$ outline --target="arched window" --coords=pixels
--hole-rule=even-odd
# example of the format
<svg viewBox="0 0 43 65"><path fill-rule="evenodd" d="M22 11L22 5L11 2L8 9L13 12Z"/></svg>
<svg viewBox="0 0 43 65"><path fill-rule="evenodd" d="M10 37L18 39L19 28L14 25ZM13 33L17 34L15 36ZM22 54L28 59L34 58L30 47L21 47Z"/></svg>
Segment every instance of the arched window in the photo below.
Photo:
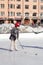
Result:
<svg viewBox="0 0 43 65"><path fill-rule="evenodd" d="M33 13L33 16L36 16L37 14L38 13Z"/></svg>
<svg viewBox="0 0 43 65"><path fill-rule="evenodd" d="M28 17L29 15L28 11L27 13L26 11L25 16Z"/></svg>

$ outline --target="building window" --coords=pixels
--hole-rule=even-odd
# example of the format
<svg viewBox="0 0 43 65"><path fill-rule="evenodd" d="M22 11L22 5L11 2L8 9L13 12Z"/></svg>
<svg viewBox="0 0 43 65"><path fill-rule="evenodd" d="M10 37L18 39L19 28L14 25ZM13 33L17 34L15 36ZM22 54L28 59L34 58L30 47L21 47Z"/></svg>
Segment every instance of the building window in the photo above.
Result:
<svg viewBox="0 0 43 65"><path fill-rule="evenodd" d="M33 2L37 2L37 0L33 0Z"/></svg>
<svg viewBox="0 0 43 65"><path fill-rule="evenodd" d="M14 1L12 0L7 0L10 1Z"/></svg>
<svg viewBox="0 0 43 65"><path fill-rule="evenodd" d="M41 12L40 16L43 17L43 12Z"/></svg>
<svg viewBox="0 0 43 65"><path fill-rule="evenodd" d="M4 4L0 4L0 8L4 8L6 6Z"/></svg>
<svg viewBox="0 0 43 65"><path fill-rule="evenodd" d="M43 0L40 1L43 2Z"/></svg>
<svg viewBox="0 0 43 65"><path fill-rule="evenodd" d="M1 11L0 14L0 16L4 16L5 14L5 12Z"/></svg>
<svg viewBox="0 0 43 65"><path fill-rule="evenodd" d="M36 9L36 5L33 5L33 9Z"/></svg>
<svg viewBox="0 0 43 65"><path fill-rule="evenodd" d="M29 5L25 5L25 9L29 9Z"/></svg>
<svg viewBox="0 0 43 65"><path fill-rule="evenodd" d="M17 16L21 16L21 13L19 12L17 12Z"/></svg>
<svg viewBox="0 0 43 65"><path fill-rule="evenodd" d="M13 4L8 4L8 8L15 8L15 5Z"/></svg>
<svg viewBox="0 0 43 65"><path fill-rule="evenodd" d="M21 5L19 3L17 6L17 9L20 9L21 7Z"/></svg>
<svg viewBox="0 0 43 65"><path fill-rule="evenodd" d="M3 1L5 0L0 0Z"/></svg>
<svg viewBox="0 0 43 65"><path fill-rule="evenodd" d="M43 10L43 5L41 5L41 10Z"/></svg>
<svg viewBox="0 0 43 65"><path fill-rule="evenodd" d="M25 16L28 17L29 15L28 11L27 13L26 11Z"/></svg>
<svg viewBox="0 0 43 65"><path fill-rule="evenodd" d="M15 12L11 12L13 11L9 12L8 11L8 16L15 16Z"/></svg>
<svg viewBox="0 0 43 65"><path fill-rule="evenodd" d="M16 1L20 1L22 0L18 0Z"/></svg>
<svg viewBox="0 0 43 65"><path fill-rule="evenodd" d="M30 0L25 0L27 2Z"/></svg>
<svg viewBox="0 0 43 65"><path fill-rule="evenodd" d="M36 16L37 13L33 13L33 16Z"/></svg>

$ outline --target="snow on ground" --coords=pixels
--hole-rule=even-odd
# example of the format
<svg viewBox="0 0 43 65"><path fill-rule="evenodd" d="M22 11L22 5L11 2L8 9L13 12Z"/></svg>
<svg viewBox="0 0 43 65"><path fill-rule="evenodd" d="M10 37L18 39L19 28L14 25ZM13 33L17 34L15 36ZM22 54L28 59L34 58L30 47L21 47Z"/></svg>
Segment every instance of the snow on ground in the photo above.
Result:
<svg viewBox="0 0 43 65"><path fill-rule="evenodd" d="M17 40L17 46L19 50L18 51L14 51L10 52L9 50L10 46L10 42L11 43L9 39L10 34L0 34L0 65L43 65L43 33L36 34L32 33L20 33L19 38L20 41L23 46L23 48L21 47L19 42Z"/></svg>

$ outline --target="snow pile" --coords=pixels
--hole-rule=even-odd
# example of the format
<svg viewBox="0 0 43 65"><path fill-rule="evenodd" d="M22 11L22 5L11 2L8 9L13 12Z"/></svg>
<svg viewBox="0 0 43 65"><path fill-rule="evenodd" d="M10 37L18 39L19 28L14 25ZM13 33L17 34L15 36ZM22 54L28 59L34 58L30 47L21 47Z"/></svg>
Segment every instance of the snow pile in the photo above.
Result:
<svg viewBox="0 0 43 65"><path fill-rule="evenodd" d="M35 32L43 32L43 27L40 26L35 28L32 30Z"/></svg>
<svg viewBox="0 0 43 65"><path fill-rule="evenodd" d="M22 32L32 32L33 28L30 26L26 26L20 25L19 29L21 33Z"/></svg>
<svg viewBox="0 0 43 65"><path fill-rule="evenodd" d="M19 30L21 33L30 33L34 31L35 32L43 32L43 27L39 26L34 28L30 26L20 25ZM10 33L11 29L16 26L13 25L15 24L10 24L12 23L8 24L4 24L0 25L0 33L4 34L2 33L6 34L4 33Z"/></svg>
<svg viewBox="0 0 43 65"><path fill-rule="evenodd" d="M19 28L20 32L24 32L22 31L26 28L22 25L21 24Z"/></svg>
<svg viewBox="0 0 43 65"><path fill-rule="evenodd" d="M30 26L29 25L26 29L27 32L32 32L33 28Z"/></svg>
<svg viewBox="0 0 43 65"><path fill-rule="evenodd" d="M10 31L12 28L13 26L14 28L14 24L2 24L0 27L0 33L10 33Z"/></svg>

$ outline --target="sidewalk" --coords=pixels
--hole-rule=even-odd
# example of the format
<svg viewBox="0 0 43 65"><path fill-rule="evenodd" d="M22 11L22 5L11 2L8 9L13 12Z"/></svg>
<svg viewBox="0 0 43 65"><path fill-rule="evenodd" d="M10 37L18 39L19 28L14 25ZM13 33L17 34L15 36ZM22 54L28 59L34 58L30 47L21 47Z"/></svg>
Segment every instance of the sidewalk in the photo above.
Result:
<svg viewBox="0 0 43 65"><path fill-rule="evenodd" d="M20 33L20 35L19 39L22 45L23 45L23 49L17 41L17 46L19 50L17 51L10 52L9 50L10 44L9 35L11 34L0 34L0 65L43 65L43 33L38 34L30 33Z"/></svg>

